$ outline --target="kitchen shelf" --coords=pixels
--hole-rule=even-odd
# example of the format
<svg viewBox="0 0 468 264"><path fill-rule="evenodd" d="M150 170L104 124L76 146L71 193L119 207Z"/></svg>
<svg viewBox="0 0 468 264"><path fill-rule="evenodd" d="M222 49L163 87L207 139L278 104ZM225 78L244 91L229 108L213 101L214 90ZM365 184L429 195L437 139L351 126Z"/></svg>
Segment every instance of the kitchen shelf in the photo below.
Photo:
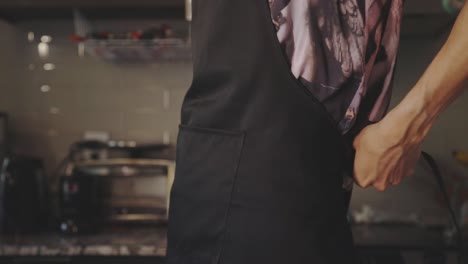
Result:
<svg viewBox="0 0 468 264"><path fill-rule="evenodd" d="M120 0L106 1L84 0L69 0L65 1L61 0L36 0L32 1L28 0L16 0L12 1L0 1L0 7L3 8L5 7L10 8L18 7L16 8L32 8L51 7L55 8L60 7L68 7L72 8L81 7L96 7L100 8L113 7L157 7L178 6L182 6L185 4L184 0Z"/></svg>
<svg viewBox="0 0 468 264"><path fill-rule="evenodd" d="M191 50L190 43L182 39L169 38L167 39L139 40L127 39L118 39L100 40L92 39L84 41L83 44L87 53L92 56L116 63L123 62L152 62L156 61L161 62L172 62L191 61Z"/></svg>
<svg viewBox="0 0 468 264"><path fill-rule="evenodd" d="M115 63L123 63L134 62L138 63L147 62L182 62L191 60L191 44L189 40L190 28L187 29L188 33L173 35L173 30L171 25L163 24L158 28L154 27L146 29L142 31L124 32L115 32L113 29L108 32L100 32L95 30L95 27L81 11L75 9L73 13L75 28L75 33L70 40L78 42L81 56L84 50L86 54L108 61ZM187 24L188 28L191 25Z"/></svg>
<svg viewBox="0 0 468 264"><path fill-rule="evenodd" d="M127 7L119 6L114 7L80 7L81 12L91 19L133 19L137 20L146 19L162 19L181 20L185 19L185 8L182 6L170 6L152 7L131 6ZM55 19L62 20L73 19L73 8L69 7L34 7L30 8L4 7L0 7L0 18L13 23L30 20L48 20Z"/></svg>

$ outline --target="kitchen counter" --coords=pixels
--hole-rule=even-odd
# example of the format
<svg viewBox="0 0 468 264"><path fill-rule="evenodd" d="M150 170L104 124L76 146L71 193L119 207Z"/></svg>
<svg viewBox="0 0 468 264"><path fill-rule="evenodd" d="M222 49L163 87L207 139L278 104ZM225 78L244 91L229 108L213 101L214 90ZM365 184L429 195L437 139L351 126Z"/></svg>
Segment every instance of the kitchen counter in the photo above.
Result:
<svg viewBox="0 0 468 264"><path fill-rule="evenodd" d="M426 228L413 225L391 225L387 224L383 225L373 224L375 225L353 225L353 234L356 245L361 248L383 248L387 249L392 248L403 250L419 250L432 249L436 248L442 250L456 250L458 246L454 238L450 238L444 235L444 230L440 228Z"/></svg>
<svg viewBox="0 0 468 264"><path fill-rule="evenodd" d="M163 226L153 227L114 227L96 234L67 236L56 233L48 233L32 235L4 235L0 237L0 258L16 257L25 258L38 257L74 259L117 257L122 258L131 257L131 263L160 263L155 260L163 261L166 250L166 236L167 228ZM398 251L426 251L435 249L439 251L454 252L456 248L453 241L445 239L441 230L420 228L412 226L390 225L358 225L353 227L353 231L357 248L361 251L383 250ZM150 262L138 262L137 258L145 259Z"/></svg>
<svg viewBox="0 0 468 264"><path fill-rule="evenodd" d="M164 226L156 227L131 227L109 228L99 233L86 235L62 235L58 233L47 233L32 235L4 235L0 237L0 256L10 256L14 255L19 256L74 256L141 256L164 257L166 250L166 232L167 228Z"/></svg>

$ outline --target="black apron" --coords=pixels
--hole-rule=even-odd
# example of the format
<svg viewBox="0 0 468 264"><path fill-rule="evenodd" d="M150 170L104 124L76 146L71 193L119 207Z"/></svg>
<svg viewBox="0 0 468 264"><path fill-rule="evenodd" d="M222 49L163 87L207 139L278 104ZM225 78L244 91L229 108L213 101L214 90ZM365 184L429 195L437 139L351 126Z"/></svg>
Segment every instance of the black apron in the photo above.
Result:
<svg viewBox="0 0 468 264"><path fill-rule="evenodd" d="M271 20L268 0L193 0L193 39L194 80L183 102L180 128L177 141L176 174L171 194L167 254L167 264L207 264L354 263L355 259L351 232L346 216L349 203L349 194L343 191L343 172L351 174L354 153L351 142L339 132L334 121L326 110L292 74L287 60L283 53Z"/></svg>

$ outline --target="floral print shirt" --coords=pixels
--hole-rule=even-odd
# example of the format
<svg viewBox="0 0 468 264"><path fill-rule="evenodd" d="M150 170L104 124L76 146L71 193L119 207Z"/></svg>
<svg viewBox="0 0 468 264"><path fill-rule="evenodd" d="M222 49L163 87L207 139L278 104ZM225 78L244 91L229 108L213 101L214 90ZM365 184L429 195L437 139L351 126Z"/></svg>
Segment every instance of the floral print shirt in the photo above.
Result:
<svg viewBox="0 0 468 264"><path fill-rule="evenodd" d="M399 39L403 0L269 0L272 21L277 31L278 39L290 64L292 73L326 108L337 123L339 128L344 135L354 126L361 128L368 124L377 122L386 114L390 100L392 79L395 65Z"/></svg>

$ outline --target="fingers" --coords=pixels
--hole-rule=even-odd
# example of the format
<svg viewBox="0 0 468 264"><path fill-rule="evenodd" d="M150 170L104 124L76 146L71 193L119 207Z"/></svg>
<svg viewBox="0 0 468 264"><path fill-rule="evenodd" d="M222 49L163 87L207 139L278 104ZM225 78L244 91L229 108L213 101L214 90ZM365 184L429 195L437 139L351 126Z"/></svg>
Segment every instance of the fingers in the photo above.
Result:
<svg viewBox="0 0 468 264"><path fill-rule="evenodd" d="M419 149L414 150L410 156L405 163L404 168L403 177L409 177L414 175L415 173L415 168L419 159L420 155L420 149L418 148Z"/></svg>
<svg viewBox="0 0 468 264"><path fill-rule="evenodd" d="M391 173L392 166L385 166L383 170L378 168L378 163L374 162L362 162L361 157L356 157L354 169L354 177L357 185L362 188L367 188L372 186L380 191L384 191L388 187L389 181L389 177Z"/></svg>
<svg viewBox="0 0 468 264"><path fill-rule="evenodd" d="M387 189L388 185L388 181L380 181L375 183L374 182L373 186L375 189L381 192L385 191Z"/></svg>
<svg viewBox="0 0 468 264"><path fill-rule="evenodd" d="M397 177L397 178L390 182L390 184L395 185L393 186L399 185L402 181L402 177Z"/></svg>
<svg viewBox="0 0 468 264"><path fill-rule="evenodd" d="M417 162L417 159L412 159L406 162L402 161L401 161L395 166L393 166L393 170L390 172L388 177L386 181L385 182L385 177L382 177L377 180L373 185L377 190L381 191L385 191L388 187L389 185L393 185L394 186L398 185L402 182L405 177L408 177L414 175L415 171L416 162L413 161L416 160Z"/></svg>
<svg viewBox="0 0 468 264"><path fill-rule="evenodd" d="M370 125L363 129L356 137L353 142L353 146L356 150L356 154L354 164L354 177L357 185L363 188L367 188L371 186L375 187L379 191L385 191L389 185L397 185L401 183L405 177L414 175L416 163L420 154L420 144L411 144L404 141L398 142L382 140L382 127L375 125Z"/></svg>
<svg viewBox="0 0 468 264"><path fill-rule="evenodd" d="M401 160L399 161L395 167L392 173L391 181L389 182L393 185L397 185L400 184L404 175L405 168L401 161Z"/></svg>
<svg viewBox="0 0 468 264"><path fill-rule="evenodd" d="M362 174L359 174L355 173L355 181L358 186L365 189L371 186L373 182L371 181L371 177L362 177L361 178Z"/></svg>
<svg viewBox="0 0 468 264"><path fill-rule="evenodd" d="M360 187L364 189L365 189L371 186L372 184L372 182L366 181L364 181L356 179L356 184Z"/></svg>
<svg viewBox="0 0 468 264"><path fill-rule="evenodd" d="M391 179L395 176L396 167L392 158L387 158L389 159L382 160L381 163L379 172L379 176L375 182L374 181L373 187L379 191L385 191L389 185L393 180Z"/></svg>
<svg viewBox="0 0 468 264"><path fill-rule="evenodd" d="M354 167L354 178L357 185L362 188L367 188L371 186L375 178L371 175L372 169L367 166L361 166L362 162L361 162L359 157L356 157Z"/></svg>
<svg viewBox="0 0 468 264"><path fill-rule="evenodd" d="M410 164L410 167L408 171L408 176L413 176L415 173L415 167L416 167L418 162L420 158L421 152L421 147L419 146L415 152L415 155L414 155L412 160Z"/></svg>
<svg viewBox="0 0 468 264"><path fill-rule="evenodd" d="M362 188L367 188L372 185L373 178L370 174L374 170L368 165L373 163L366 161L368 160L363 160L360 153L358 152L355 157L353 169L354 178L357 185Z"/></svg>
<svg viewBox="0 0 468 264"><path fill-rule="evenodd" d="M397 182L399 181L397 173L394 172L396 171L392 171L391 174L392 175L390 175L388 180L389 184L394 185L398 184Z"/></svg>

